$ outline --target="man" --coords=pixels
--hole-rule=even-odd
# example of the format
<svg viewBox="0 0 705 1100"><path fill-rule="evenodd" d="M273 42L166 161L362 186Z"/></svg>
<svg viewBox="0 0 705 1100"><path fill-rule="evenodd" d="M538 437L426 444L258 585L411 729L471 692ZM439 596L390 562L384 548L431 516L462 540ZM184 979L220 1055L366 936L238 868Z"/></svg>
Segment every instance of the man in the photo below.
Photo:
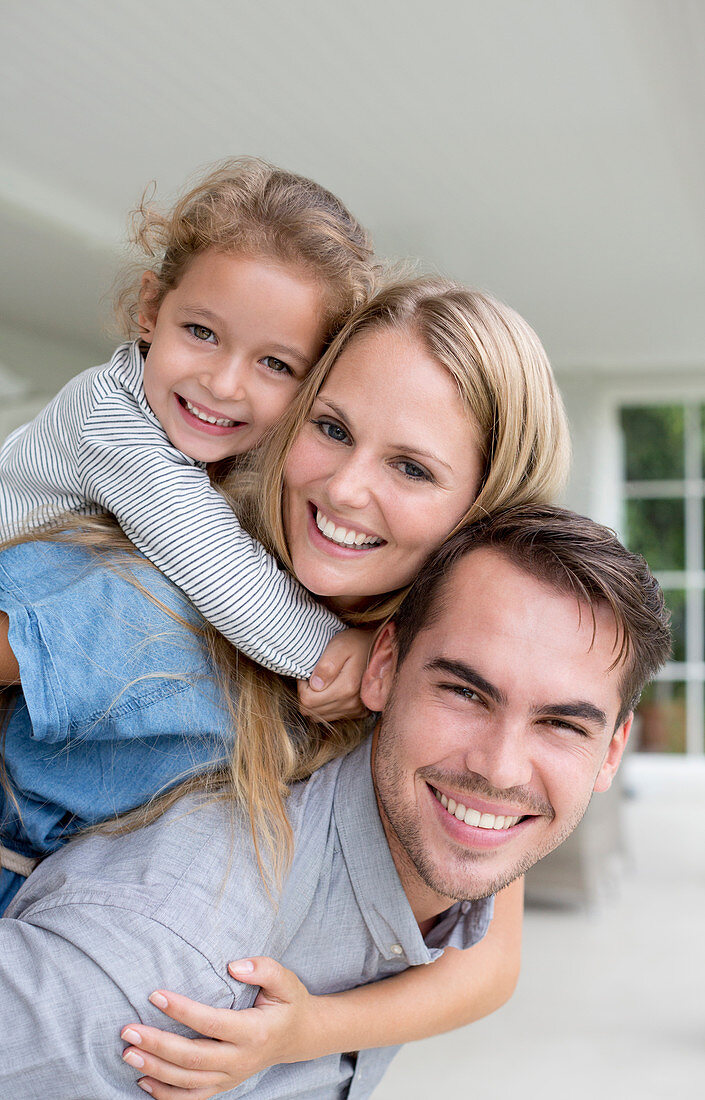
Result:
<svg viewBox="0 0 705 1100"><path fill-rule="evenodd" d="M380 716L371 740L292 789L289 808L296 849L290 874L279 898L269 895L259 873L244 815L232 820L223 804L172 811L150 828L119 839L89 838L52 857L34 873L0 925L0 1026L7 1052L0 1076L4 1095L109 1098L134 1094L134 1072L121 1063L114 1035L133 1016L159 1024L145 997L156 987L176 988L218 1007L250 1006L256 992L228 978L226 960L254 953L276 956L316 993L349 988L436 958L447 945L468 947L484 934L490 915L489 895L503 888L568 836L583 814L593 792L607 790L622 757L640 690L668 657L669 636L662 595L646 566L603 528L559 509L513 509L452 537L424 568L396 619L378 638L362 687L363 702ZM369 1096L393 1052L389 1048L271 1067L237 1091L257 1098Z"/></svg>

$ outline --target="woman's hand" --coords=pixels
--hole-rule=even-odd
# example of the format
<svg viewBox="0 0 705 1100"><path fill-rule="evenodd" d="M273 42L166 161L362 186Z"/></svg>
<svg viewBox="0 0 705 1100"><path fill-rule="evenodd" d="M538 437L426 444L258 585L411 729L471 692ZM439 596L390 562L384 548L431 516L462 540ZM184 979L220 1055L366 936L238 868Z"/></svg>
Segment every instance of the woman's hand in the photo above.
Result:
<svg viewBox="0 0 705 1100"><path fill-rule="evenodd" d="M204 1100L235 1087L252 1075L275 1064L305 1060L321 1055L312 1043L321 1028L321 999L310 994L294 973L267 957L258 957L229 964L229 972L239 981L261 987L253 1008L239 1010L215 1009L170 991L156 991L149 1000L173 1019L200 1033L204 1038L191 1039L141 1024L129 1024L120 1035L130 1045L123 1053L124 1060L144 1074L137 1084L158 1100Z"/></svg>
<svg viewBox="0 0 705 1100"><path fill-rule="evenodd" d="M374 631L358 629L347 629L333 637L319 660L308 681L298 681L299 709L316 720L330 722L343 718L363 718L367 712L360 698L360 686L375 635Z"/></svg>

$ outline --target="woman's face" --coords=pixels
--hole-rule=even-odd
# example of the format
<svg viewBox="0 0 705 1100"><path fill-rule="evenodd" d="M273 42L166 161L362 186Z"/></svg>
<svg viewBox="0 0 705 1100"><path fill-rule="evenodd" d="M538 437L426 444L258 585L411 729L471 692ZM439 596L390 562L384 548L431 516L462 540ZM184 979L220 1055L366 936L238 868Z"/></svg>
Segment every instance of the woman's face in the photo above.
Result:
<svg viewBox="0 0 705 1100"><path fill-rule="evenodd" d="M352 339L335 363L314 404L310 418L293 445L285 468L284 523L295 574L308 589L341 609L361 607L370 598L399 588L413 580L425 558L457 524L477 495L483 465L476 425L470 420L451 375L428 354L416 335L380 327Z"/></svg>

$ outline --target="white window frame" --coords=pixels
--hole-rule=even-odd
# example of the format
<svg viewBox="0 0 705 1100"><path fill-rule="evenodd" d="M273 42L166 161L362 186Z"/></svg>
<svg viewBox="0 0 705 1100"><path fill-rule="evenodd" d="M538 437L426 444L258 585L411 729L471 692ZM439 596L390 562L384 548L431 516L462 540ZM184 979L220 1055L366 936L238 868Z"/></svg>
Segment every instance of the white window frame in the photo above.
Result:
<svg viewBox="0 0 705 1100"><path fill-rule="evenodd" d="M686 421L686 452L685 478L669 482L630 482L627 489L621 443L620 412L624 406L670 405L685 404L688 417L697 416L696 407L705 403L705 382L686 374L668 380L640 372L633 379L625 374L619 382L606 381L601 387L595 410L599 417L595 439L600 442L606 460L597 464L594 492L603 505L592 512L597 518L613 527L624 537L623 502L630 497L677 498L685 501L686 570L680 571L658 571L657 576L664 589L683 588L686 593L686 662L671 661L657 677L657 681L684 682L686 694L685 755L702 757L705 753L705 593L705 548L703 544L703 514L705 494L705 481L702 476L700 454L695 445L691 422ZM701 568L691 568L695 561Z"/></svg>

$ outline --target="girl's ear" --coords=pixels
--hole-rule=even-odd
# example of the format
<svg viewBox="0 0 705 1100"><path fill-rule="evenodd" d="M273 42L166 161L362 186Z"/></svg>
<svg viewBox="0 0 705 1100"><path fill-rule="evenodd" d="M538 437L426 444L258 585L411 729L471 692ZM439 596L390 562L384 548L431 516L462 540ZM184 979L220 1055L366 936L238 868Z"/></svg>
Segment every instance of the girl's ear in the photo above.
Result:
<svg viewBox="0 0 705 1100"><path fill-rule="evenodd" d="M383 710L390 692L396 669L397 650L396 645L396 630L394 622L389 622L382 629L376 640L362 680L360 694L362 701L369 710L376 712Z"/></svg>
<svg viewBox="0 0 705 1100"><path fill-rule="evenodd" d="M148 343L152 341L158 313L159 287L159 280L154 272L147 270L142 274L139 302L138 322L141 331L140 338Z"/></svg>

